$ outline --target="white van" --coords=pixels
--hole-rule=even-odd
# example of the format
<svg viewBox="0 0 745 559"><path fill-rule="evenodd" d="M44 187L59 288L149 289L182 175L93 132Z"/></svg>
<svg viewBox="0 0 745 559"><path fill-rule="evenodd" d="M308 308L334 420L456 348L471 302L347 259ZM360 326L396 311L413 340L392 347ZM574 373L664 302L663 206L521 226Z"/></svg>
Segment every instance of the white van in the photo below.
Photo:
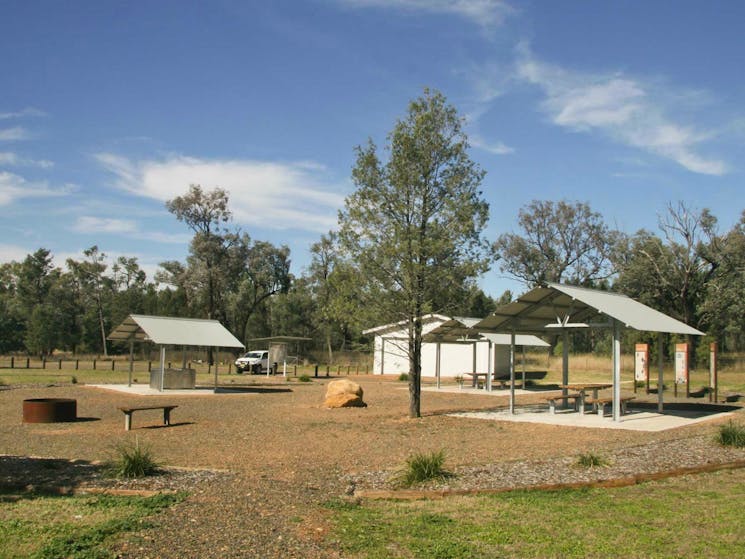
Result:
<svg viewBox="0 0 745 559"><path fill-rule="evenodd" d="M268 350L253 350L238 358L235 362L236 371L239 375L245 371L249 371L252 373L260 373L265 372L269 369L268 356Z"/></svg>

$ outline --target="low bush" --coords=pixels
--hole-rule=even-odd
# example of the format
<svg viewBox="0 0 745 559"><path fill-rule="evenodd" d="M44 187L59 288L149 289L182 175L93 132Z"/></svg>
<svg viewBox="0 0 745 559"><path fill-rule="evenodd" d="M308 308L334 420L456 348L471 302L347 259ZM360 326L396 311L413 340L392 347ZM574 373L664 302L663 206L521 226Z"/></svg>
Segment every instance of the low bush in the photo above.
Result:
<svg viewBox="0 0 745 559"><path fill-rule="evenodd" d="M130 443L123 443L118 445L115 450L116 456L109 464L109 469L112 475L116 477L129 478L136 478L150 476L156 474L159 468L150 449L142 444L141 446L137 437L134 444Z"/></svg>
<svg viewBox="0 0 745 559"><path fill-rule="evenodd" d="M310 376L306 374L303 374L298 377L298 381L301 382L311 382L311 378Z"/></svg>
<svg viewBox="0 0 745 559"><path fill-rule="evenodd" d="M398 380L403 382L409 380L409 375L406 373L402 373L398 376Z"/></svg>
<svg viewBox="0 0 745 559"><path fill-rule="evenodd" d="M598 467L604 466L608 465L608 461L603 457L599 455L592 452L588 452L579 455L576 464L579 466L587 468Z"/></svg>
<svg viewBox="0 0 745 559"><path fill-rule="evenodd" d="M717 439L720 444L724 446L731 446L739 448L745 447L745 425L739 424L731 420L729 422L720 426Z"/></svg>
<svg viewBox="0 0 745 559"><path fill-rule="evenodd" d="M441 480L452 476L452 474L444 469L445 455L445 450L428 453L418 453L411 456L406 460L406 464L399 473L394 476L393 481L394 485L401 487L410 487L416 484L432 480Z"/></svg>

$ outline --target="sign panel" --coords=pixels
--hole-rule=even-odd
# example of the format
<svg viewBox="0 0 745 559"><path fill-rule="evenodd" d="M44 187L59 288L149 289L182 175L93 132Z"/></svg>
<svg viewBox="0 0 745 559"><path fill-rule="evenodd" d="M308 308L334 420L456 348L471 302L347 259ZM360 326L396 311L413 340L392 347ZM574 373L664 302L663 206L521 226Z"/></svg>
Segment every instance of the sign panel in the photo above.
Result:
<svg viewBox="0 0 745 559"><path fill-rule="evenodd" d="M678 384L685 384L688 379L689 370L688 361L688 344L686 343L675 345L675 368L676 378L675 382Z"/></svg>
<svg viewBox="0 0 745 559"><path fill-rule="evenodd" d="M635 380L644 382L647 381L649 372L649 348L648 344L635 344Z"/></svg>

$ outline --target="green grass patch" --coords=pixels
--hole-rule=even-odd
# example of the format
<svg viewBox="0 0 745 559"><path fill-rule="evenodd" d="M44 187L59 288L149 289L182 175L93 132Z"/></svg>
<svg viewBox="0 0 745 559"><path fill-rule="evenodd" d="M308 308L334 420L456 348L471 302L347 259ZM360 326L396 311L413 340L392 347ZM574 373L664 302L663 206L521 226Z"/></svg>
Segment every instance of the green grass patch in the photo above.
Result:
<svg viewBox="0 0 745 559"><path fill-rule="evenodd" d="M184 494L141 497L100 495L60 496L26 495L19 498L0 497L0 559L23 557L35 559L69 558L74 559L94 559L115 557L110 548L123 534L153 526L151 516L184 499Z"/></svg>
<svg viewBox="0 0 745 559"><path fill-rule="evenodd" d="M733 446L739 448L745 447L745 425L739 424L731 420L729 422L720 426L717 438L719 443L724 446Z"/></svg>
<svg viewBox="0 0 745 559"><path fill-rule="evenodd" d="M440 480L451 476L452 474L444 469L445 455L444 450L427 453L417 453L407 458L405 466L395 475L392 481L396 485L400 487L411 487L414 485L432 480Z"/></svg>
<svg viewBox="0 0 745 559"><path fill-rule="evenodd" d="M366 501L328 507L334 528L328 538L339 541L343 552L357 559L411 558L432 559L542 558L626 557L633 558L706 557L733 557L741 555L745 520L740 508L745 496L745 469L677 478L625 488L572 490L551 492L519 491L499 495L454 497L431 501Z"/></svg>
<svg viewBox="0 0 745 559"><path fill-rule="evenodd" d="M576 462L577 466L588 468L596 467L600 467L608 465L608 460L602 456L591 452L587 452L579 455Z"/></svg>
<svg viewBox="0 0 745 559"><path fill-rule="evenodd" d="M397 380L403 382L405 382L409 380L409 375L406 373L400 373Z"/></svg>
<svg viewBox="0 0 745 559"><path fill-rule="evenodd" d="M115 447L115 458L109 462L109 471L112 476L122 478L139 478L153 475L157 473L159 467L149 447L140 444L139 438L135 438L134 444L130 442L125 442L120 444Z"/></svg>
<svg viewBox="0 0 745 559"><path fill-rule="evenodd" d="M298 378L298 381L301 382L307 383L311 382L311 378L309 375L305 374L301 374Z"/></svg>

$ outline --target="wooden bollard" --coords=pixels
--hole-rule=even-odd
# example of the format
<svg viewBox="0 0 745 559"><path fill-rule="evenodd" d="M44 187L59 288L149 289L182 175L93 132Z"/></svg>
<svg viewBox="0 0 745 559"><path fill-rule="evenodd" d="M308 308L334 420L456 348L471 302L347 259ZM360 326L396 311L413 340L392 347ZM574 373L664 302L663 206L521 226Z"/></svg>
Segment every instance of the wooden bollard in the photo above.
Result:
<svg viewBox="0 0 745 559"><path fill-rule="evenodd" d="M96 359L93 359L93 370L96 370Z"/></svg>
<svg viewBox="0 0 745 559"><path fill-rule="evenodd" d="M61 370L62 368L62 359L59 359L58 364L58 370Z"/></svg>

